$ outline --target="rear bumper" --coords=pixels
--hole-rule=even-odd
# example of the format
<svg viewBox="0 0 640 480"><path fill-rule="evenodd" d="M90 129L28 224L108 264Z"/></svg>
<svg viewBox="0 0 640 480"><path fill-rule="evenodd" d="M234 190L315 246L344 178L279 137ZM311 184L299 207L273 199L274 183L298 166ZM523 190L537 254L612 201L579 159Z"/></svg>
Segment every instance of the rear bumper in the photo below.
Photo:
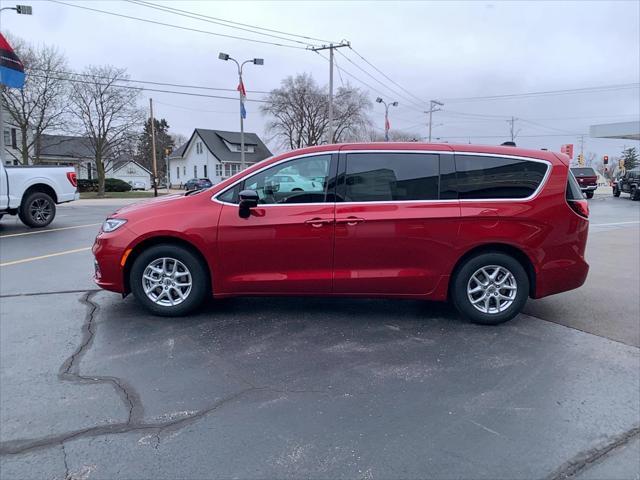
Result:
<svg viewBox="0 0 640 480"><path fill-rule="evenodd" d="M57 197L58 203L65 203L77 200L79 200L80 196L79 192L72 192L74 193L62 194Z"/></svg>
<svg viewBox="0 0 640 480"><path fill-rule="evenodd" d="M579 258L575 260L566 260L554 262L546 265L542 270L537 273L536 280L536 286L533 298L539 298L575 289L580 287L585 283L589 270L589 266L583 258Z"/></svg>
<svg viewBox="0 0 640 480"><path fill-rule="evenodd" d="M580 186L580 189L583 191L592 191L597 189L597 185L591 185L589 186Z"/></svg>

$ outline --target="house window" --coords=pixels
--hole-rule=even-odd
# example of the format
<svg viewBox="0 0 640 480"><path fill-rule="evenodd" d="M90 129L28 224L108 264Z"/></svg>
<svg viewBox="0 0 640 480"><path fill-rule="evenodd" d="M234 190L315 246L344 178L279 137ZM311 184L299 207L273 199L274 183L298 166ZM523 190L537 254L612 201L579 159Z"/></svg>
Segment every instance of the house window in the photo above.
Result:
<svg viewBox="0 0 640 480"><path fill-rule="evenodd" d="M180 177L180 170L179 165L177 168L176 166L176 171L177 175L176 178L179 179Z"/></svg>
<svg viewBox="0 0 640 480"><path fill-rule="evenodd" d="M197 142L196 145L196 153L198 154L202 154L203 152L203 146L201 142Z"/></svg>
<svg viewBox="0 0 640 480"><path fill-rule="evenodd" d="M187 176L186 175L186 166L183 166L183 175Z"/></svg>
<svg viewBox="0 0 640 480"><path fill-rule="evenodd" d="M194 165L194 178L198 178L197 169L197 165Z"/></svg>
<svg viewBox="0 0 640 480"><path fill-rule="evenodd" d="M223 175L223 168L222 164L216 164L215 167L216 176L218 177L222 177Z"/></svg>
<svg viewBox="0 0 640 480"><path fill-rule="evenodd" d="M9 129L7 128L8 129L4 129L3 136L4 145L6 146L11 145L11 134Z"/></svg>
<svg viewBox="0 0 640 480"><path fill-rule="evenodd" d="M204 165L204 177L206 178L208 177L207 166L208 165Z"/></svg>
<svg viewBox="0 0 640 480"><path fill-rule="evenodd" d="M11 131L11 145L13 149L17 149L17 130L14 128L12 128Z"/></svg>

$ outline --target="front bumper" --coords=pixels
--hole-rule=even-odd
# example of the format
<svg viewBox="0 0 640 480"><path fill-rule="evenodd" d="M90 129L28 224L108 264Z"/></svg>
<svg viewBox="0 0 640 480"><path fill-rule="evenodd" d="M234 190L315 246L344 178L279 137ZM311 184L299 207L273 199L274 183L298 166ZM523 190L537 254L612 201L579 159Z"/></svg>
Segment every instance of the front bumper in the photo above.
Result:
<svg viewBox="0 0 640 480"><path fill-rule="evenodd" d="M94 282L101 288L119 293L125 293L124 271L124 267L121 263L123 256L129 245L134 240L134 234L124 226L112 233L99 233L96 238L92 250L94 257Z"/></svg>

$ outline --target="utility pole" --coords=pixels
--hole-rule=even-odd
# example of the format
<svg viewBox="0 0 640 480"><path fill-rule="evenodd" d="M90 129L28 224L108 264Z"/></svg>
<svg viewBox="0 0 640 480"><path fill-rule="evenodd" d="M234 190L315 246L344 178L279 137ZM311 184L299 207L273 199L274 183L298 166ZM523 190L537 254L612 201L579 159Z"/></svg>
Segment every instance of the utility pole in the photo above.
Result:
<svg viewBox="0 0 640 480"><path fill-rule="evenodd" d="M329 94L328 117L328 139L327 143L333 143L334 130L333 127L333 76L334 54L334 48L350 47L350 42L344 41L339 44L335 44L323 45L319 47L311 48L309 49L315 52L318 52L322 50L329 50L329 62L330 66L329 73Z"/></svg>
<svg viewBox="0 0 640 480"><path fill-rule="evenodd" d="M153 174L153 179L154 197L157 197L158 193L157 188L157 170L156 151L155 130L152 99L149 99L150 105L150 121L151 125L152 147Z"/></svg>
<svg viewBox="0 0 640 480"><path fill-rule="evenodd" d="M432 138L432 114L437 111L438 111L442 110L437 106L441 107L445 104L436 100L430 100L430 109L426 112L424 112L429 114L429 122L428 137L428 141L431 142Z"/></svg>
<svg viewBox="0 0 640 480"><path fill-rule="evenodd" d="M513 116L512 116L510 120L507 121L510 125L510 132L511 142L515 142L515 138L519 132L520 131L515 131L515 123L518 119Z"/></svg>

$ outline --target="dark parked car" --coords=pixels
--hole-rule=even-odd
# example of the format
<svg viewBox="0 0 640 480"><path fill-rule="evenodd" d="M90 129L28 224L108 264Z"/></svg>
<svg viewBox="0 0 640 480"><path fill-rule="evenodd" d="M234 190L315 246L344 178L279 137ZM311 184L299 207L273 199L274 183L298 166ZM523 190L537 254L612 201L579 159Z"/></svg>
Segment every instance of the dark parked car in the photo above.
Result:
<svg viewBox="0 0 640 480"><path fill-rule="evenodd" d="M185 190L199 190L209 188L213 185L211 181L207 178L201 178L199 179L195 178L190 180L185 183Z"/></svg>
<svg viewBox="0 0 640 480"><path fill-rule="evenodd" d="M631 200L640 200L640 167L636 167L625 172L626 173L613 182L613 195L618 198L622 192L631 194L630 195Z"/></svg>
<svg viewBox="0 0 640 480"><path fill-rule="evenodd" d="M570 169L577 180L581 190L587 198L592 198L597 187L597 175L593 168L589 167L575 167Z"/></svg>

